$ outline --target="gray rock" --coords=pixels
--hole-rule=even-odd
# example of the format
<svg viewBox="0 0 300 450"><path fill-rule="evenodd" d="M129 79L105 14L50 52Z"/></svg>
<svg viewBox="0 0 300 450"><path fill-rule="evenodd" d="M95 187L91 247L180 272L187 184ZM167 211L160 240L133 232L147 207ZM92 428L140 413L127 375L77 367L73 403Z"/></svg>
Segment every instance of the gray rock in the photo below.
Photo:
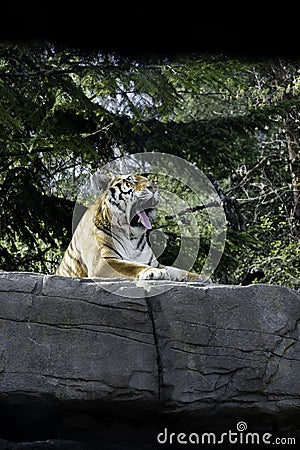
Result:
<svg viewBox="0 0 300 450"><path fill-rule="evenodd" d="M277 286L257 285L246 287L224 286L214 286L201 288L176 285L174 289L150 301L153 312L161 365L161 397L171 405L172 410L190 409L201 410L209 409L218 410L233 406L241 411L245 408L253 407L257 410L271 413L290 408L297 410L300 405L300 355L299 334L300 296L287 288Z"/></svg>
<svg viewBox="0 0 300 450"><path fill-rule="evenodd" d="M10 286L6 275L1 274L5 283L5 292L0 288L0 325L3 337L1 341L1 371L0 392L7 393L15 391L36 394L50 394L62 400L95 400L138 399L151 400L157 397L157 375L152 366L156 356L151 322L149 321L147 305L143 299L126 299L101 289L91 280L29 275L30 283L25 276L24 293L21 289L24 277L15 273L10 275ZM9 292L7 286L12 287Z"/></svg>
<svg viewBox="0 0 300 450"><path fill-rule="evenodd" d="M160 282L168 285L168 290L162 293L158 282L149 282L147 289L128 280L110 280L68 278L30 273L0 272L0 410L8 431L0 436L3 440L42 441L51 438L70 440L79 438L69 430L79 429L97 439L104 434L109 442L109 433L99 426L99 421L119 419L113 431L121 425L128 431L136 421L143 420L142 431L155 440L155 432L163 429L162 418L168 421L173 417L183 426L186 417L189 423L211 424L212 418L228 417L222 423L229 423L234 418L252 420L253 426L268 425L259 418L270 418L268 428L285 424L296 433L300 428L300 347L299 342L300 296L296 291L283 287L259 284L245 287L221 285L201 286L195 283ZM40 422L40 436L29 427L34 427ZM54 425L54 418L59 417L59 425ZM17 437L13 435L16 425L18 429Z"/></svg>

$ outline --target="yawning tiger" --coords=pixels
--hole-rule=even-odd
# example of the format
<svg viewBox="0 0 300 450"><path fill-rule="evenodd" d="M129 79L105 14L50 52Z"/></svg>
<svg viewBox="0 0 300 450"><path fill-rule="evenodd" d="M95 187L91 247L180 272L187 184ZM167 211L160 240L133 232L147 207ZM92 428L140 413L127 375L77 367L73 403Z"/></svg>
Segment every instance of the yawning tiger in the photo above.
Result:
<svg viewBox="0 0 300 450"><path fill-rule="evenodd" d="M56 275L80 277L99 277L103 278L124 277L143 280L154 279L159 279L180 281L185 280L198 280L200 275L172 267L160 266L149 244L146 231L152 229L152 222L155 216L159 198L159 191L155 184L143 176L119 175L112 178L106 189L88 209L84 214L73 235L72 239L56 272Z"/></svg>

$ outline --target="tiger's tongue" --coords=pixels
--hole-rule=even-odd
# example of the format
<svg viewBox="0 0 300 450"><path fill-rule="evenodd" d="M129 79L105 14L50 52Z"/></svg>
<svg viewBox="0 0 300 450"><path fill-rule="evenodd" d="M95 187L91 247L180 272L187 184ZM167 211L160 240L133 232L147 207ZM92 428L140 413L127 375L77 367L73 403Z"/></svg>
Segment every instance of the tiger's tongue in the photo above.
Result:
<svg viewBox="0 0 300 450"><path fill-rule="evenodd" d="M141 211L137 212L137 214L139 217L143 226L148 229L152 229L152 226L150 221L145 211Z"/></svg>

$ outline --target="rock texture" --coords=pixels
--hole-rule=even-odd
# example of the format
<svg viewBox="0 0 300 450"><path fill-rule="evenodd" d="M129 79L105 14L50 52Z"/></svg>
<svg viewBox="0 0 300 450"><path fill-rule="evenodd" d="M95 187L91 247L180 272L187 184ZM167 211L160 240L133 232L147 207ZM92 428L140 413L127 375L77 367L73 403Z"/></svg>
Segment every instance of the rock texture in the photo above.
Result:
<svg viewBox="0 0 300 450"><path fill-rule="evenodd" d="M62 439L79 442L90 440L89 447L84 443L82 448L93 448L100 439L104 448L155 448L157 432L167 426L180 429L199 431L199 427L232 428L240 420L246 420L251 429L272 429L295 436L300 428L300 345L299 340L300 294L284 287L266 285L238 286L201 286L196 283L163 282L169 289L164 292L156 291L159 282L149 282L147 290L127 280L100 280L67 278L29 273L0 272L0 405L0 420L5 427L0 434L4 448L32 448L23 442ZM39 448L56 448L45 444ZM61 442L57 448L67 448ZM73 442L69 448L77 448Z"/></svg>

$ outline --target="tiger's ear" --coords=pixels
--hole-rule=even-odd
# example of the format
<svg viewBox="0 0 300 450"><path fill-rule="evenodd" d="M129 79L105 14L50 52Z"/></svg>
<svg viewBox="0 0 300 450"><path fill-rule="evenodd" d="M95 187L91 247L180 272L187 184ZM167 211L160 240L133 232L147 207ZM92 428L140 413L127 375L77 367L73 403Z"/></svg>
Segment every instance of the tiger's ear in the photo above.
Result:
<svg viewBox="0 0 300 450"><path fill-rule="evenodd" d="M111 182L112 178L111 174L108 173L102 170L98 169L91 177L90 182L91 180L91 185L92 191L95 195L99 195L105 191L109 185L110 181Z"/></svg>

